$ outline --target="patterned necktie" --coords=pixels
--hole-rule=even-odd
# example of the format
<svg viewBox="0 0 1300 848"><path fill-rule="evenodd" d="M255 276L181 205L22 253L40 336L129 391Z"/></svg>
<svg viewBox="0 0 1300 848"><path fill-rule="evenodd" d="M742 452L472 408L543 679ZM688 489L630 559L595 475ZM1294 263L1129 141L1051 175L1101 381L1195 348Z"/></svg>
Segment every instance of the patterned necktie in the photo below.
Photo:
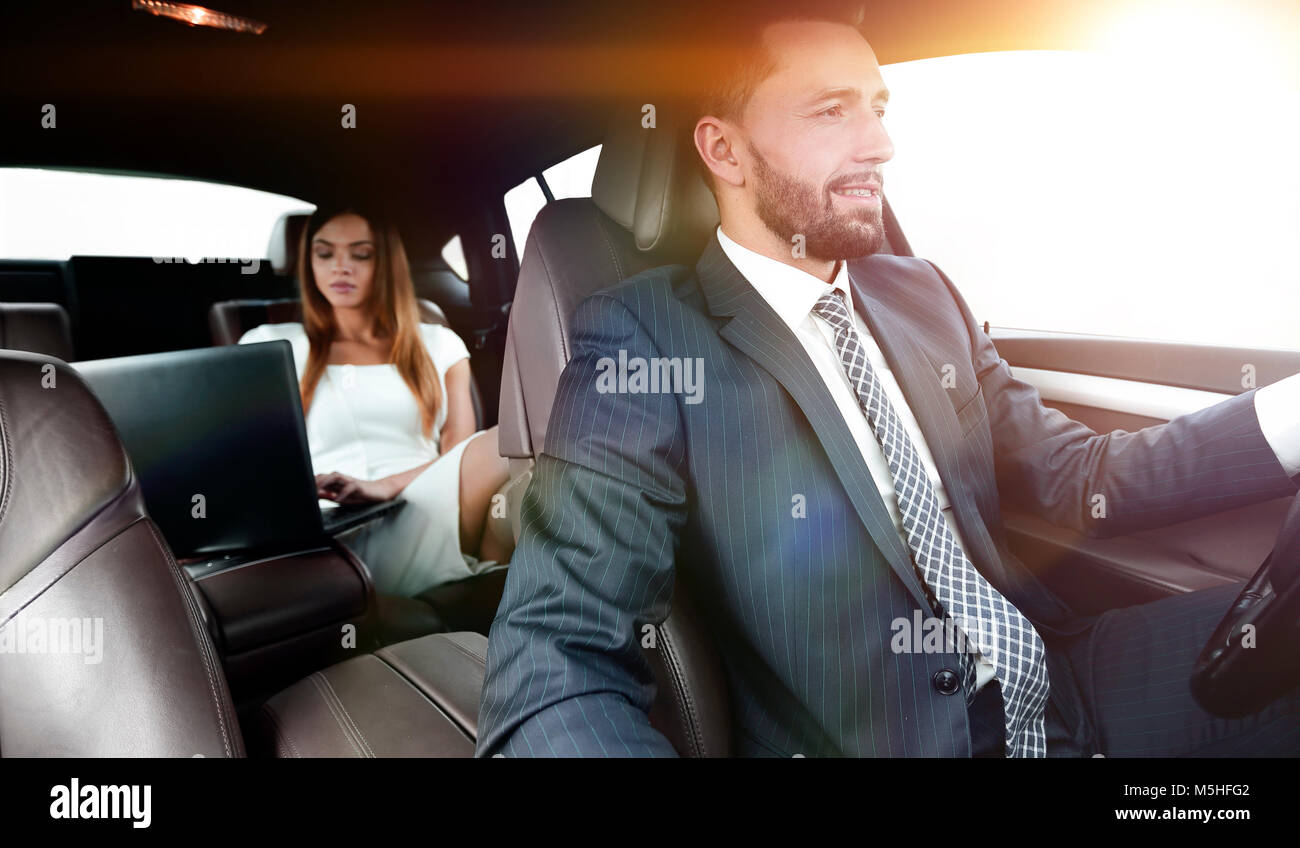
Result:
<svg viewBox="0 0 1300 848"><path fill-rule="evenodd" d="M938 498L915 448L874 373L839 289L821 296L812 312L824 318L835 331L835 346L883 452L895 484L895 494L915 567L942 617L944 610L965 636L967 645L993 663L1005 706L1006 754L1010 757L1041 757L1046 755L1044 710L1049 690L1044 644L1030 622L980 574L962 550L943 516ZM971 650L962 653L962 679L968 704L975 696L975 663Z"/></svg>

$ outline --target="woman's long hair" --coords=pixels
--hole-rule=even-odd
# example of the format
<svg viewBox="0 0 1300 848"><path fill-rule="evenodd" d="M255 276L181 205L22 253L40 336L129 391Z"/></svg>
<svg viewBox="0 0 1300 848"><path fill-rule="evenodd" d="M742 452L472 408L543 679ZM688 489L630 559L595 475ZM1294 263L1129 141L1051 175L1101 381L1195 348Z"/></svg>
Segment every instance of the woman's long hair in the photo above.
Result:
<svg viewBox="0 0 1300 848"><path fill-rule="evenodd" d="M414 395L421 413L422 430L426 438L431 438L433 425L443 398L435 367L423 342L420 330L420 318L408 262L400 236L391 224L360 212L344 209L318 210L310 217L298 246L298 274L302 305L302 320L309 342L309 353L300 384L304 413L310 410L315 390L325 370L336 329L332 306L318 289L312 267L311 242L318 231L333 218L345 214L356 214L368 221L374 235L375 265L372 289L366 306L378 335L391 340L389 359Z"/></svg>

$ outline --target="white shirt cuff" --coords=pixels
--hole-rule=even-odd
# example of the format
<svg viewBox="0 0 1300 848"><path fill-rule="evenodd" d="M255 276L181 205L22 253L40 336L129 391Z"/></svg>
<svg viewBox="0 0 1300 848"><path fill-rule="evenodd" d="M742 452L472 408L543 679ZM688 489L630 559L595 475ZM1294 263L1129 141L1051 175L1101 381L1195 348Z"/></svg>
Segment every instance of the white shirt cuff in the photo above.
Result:
<svg viewBox="0 0 1300 848"><path fill-rule="evenodd" d="M1255 408L1262 433L1288 475L1293 476L1300 473L1300 372L1257 390L1254 397Z"/></svg>

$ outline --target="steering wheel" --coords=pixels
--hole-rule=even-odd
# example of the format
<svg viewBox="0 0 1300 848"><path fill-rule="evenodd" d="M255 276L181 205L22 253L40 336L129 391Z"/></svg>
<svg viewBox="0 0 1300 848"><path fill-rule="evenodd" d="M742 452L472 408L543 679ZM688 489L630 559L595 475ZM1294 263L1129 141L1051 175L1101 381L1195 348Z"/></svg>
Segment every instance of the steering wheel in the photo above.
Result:
<svg viewBox="0 0 1300 848"><path fill-rule="evenodd" d="M1300 497L1296 498L1284 521L1273 550L1234 602L1205 646L1194 667L1191 682L1192 695L1204 710L1219 717L1234 718L1254 713L1300 684Z"/></svg>

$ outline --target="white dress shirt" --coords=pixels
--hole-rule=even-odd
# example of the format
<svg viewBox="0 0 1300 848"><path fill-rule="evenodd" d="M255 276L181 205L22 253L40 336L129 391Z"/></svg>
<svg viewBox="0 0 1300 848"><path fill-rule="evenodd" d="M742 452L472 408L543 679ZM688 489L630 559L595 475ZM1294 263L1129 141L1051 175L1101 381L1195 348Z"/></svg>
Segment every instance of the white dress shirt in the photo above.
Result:
<svg viewBox="0 0 1300 848"><path fill-rule="evenodd" d="M1300 372L1275 383L1258 389L1254 399L1260 429L1288 475L1293 477L1300 473Z"/></svg>
<svg viewBox="0 0 1300 848"><path fill-rule="evenodd" d="M924 436L880 348L854 306L845 263L841 262L831 285L806 272L743 247L729 238L719 225L717 232L718 242L733 264L795 334L822 378L854 438L898 532L908 547L888 463L851 386L834 343L834 329L812 310L819 298L833 289L840 289L874 373L911 439L935 491L948 526L964 550L970 550L956 525L945 489ZM1260 429L1288 475L1300 474L1300 373L1259 389L1254 396ZM994 677L994 667L981 655L977 667L977 689Z"/></svg>

